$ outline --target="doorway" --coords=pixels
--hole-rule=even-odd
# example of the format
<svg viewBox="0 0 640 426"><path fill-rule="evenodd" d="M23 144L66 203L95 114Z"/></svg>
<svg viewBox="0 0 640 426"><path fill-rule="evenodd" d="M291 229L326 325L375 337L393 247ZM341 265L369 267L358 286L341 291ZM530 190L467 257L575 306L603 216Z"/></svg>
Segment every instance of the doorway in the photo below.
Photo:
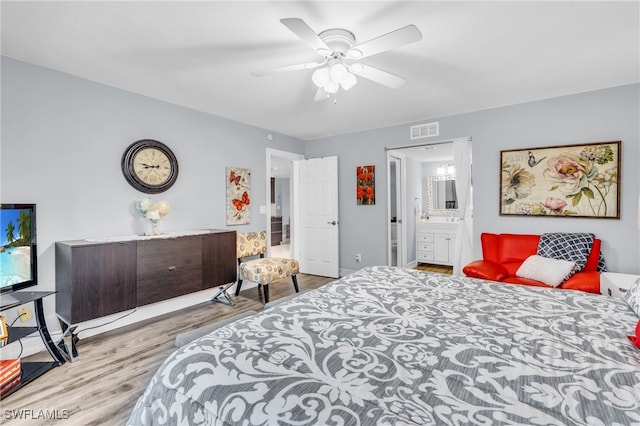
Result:
<svg viewBox="0 0 640 426"><path fill-rule="evenodd" d="M299 160L304 159L304 155L267 148L266 153L266 168L267 172L266 187L267 200L266 207L266 226L269 255L273 257L291 258L293 252L292 248L297 243L292 232L292 213L295 195L293 189L294 185L293 162Z"/></svg>
<svg viewBox="0 0 640 426"><path fill-rule="evenodd" d="M405 266L406 260L406 245L403 238L405 234L403 225L404 221L404 206L403 193L404 195L403 164L403 158L401 154L388 152L388 192L389 196L388 223L388 242L389 240L388 252L389 266Z"/></svg>
<svg viewBox="0 0 640 426"><path fill-rule="evenodd" d="M414 268L425 262L434 266L445 265L461 265L459 253L466 253L458 247L457 240L464 240L467 245L472 245L470 234L466 229L471 226L471 215L466 216L464 235L458 235L463 227L460 215L469 213L472 207L470 195L464 195L465 208L460 209L456 200L449 199L456 196L457 190L446 191L446 184L456 182L455 162L459 161L462 169L469 171L465 176L460 175L465 189L470 176L470 156L467 162L460 160L461 150L465 149L463 142L470 143L470 138L448 140L395 148L387 148L389 194L388 233L388 265ZM446 260L441 255L445 248L437 245L440 228L454 228L448 231L453 234L444 240L448 242ZM418 243L418 236L426 240ZM436 184L444 186L442 192Z"/></svg>

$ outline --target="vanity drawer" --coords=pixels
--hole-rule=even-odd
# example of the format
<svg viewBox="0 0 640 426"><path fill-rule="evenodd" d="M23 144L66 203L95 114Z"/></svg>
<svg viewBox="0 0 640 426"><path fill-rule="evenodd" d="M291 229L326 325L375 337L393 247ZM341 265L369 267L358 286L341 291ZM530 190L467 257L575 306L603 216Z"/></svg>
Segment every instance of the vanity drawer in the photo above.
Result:
<svg viewBox="0 0 640 426"><path fill-rule="evenodd" d="M195 237L159 239L138 242L137 259L137 297L138 305L143 305L201 290L202 286L202 237Z"/></svg>
<svg viewBox="0 0 640 426"><path fill-rule="evenodd" d="M428 251L432 252L433 250L433 243L429 242L418 242L417 246L417 250L418 252L423 251Z"/></svg>
<svg viewBox="0 0 640 426"><path fill-rule="evenodd" d="M418 233L417 235L417 239L418 243L423 242L433 242L433 234L431 233Z"/></svg>
<svg viewBox="0 0 640 426"><path fill-rule="evenodd" d="M433 252L431 251L418 251L417 254L417 261L420 262L429 262L434 260Z"/></svg>

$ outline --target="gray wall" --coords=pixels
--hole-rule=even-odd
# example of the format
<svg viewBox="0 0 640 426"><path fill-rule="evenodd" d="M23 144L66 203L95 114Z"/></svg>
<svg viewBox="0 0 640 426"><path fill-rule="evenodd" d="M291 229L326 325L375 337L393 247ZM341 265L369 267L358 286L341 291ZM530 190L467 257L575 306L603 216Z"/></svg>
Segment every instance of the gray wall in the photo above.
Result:
<svg viewBox="0 0 640 426"><path fill-rule="evenodd" d="M2 62L2 113L0 179L0 199L4 202L34 202L38 204L37 220L39 267L39 290L55 290L54 241L140 233L140 220L133 203L144 195L125 182L120 165L121 157L128 145L137 140L148 138L164 142L175 152L179 163L179 176L174 186L164 193L152 196L153 200L170 201L171 210L165 221L164 231L174 231L226 227L225 204L225 166L251 168L253 188L250 225L232 227L237 230L262 229L266 227L266 215L259 213L259 206L266 204L265 152L267 147L303 154L305 144L294 138L273 133L273 142L266 139L268 131L188 109L3 57Z"/></svg>
<svg viewBox="0 0 640 426"><path fill-rule="evenodd" d="M472 137L474 203L474 257L482 257L478 234L485 232L535 233L548 232L592 232L603 239L603 252L611 271L640 274L640 233L637 228L638 212L640 141L639 121L640 113L640 84L630 85L441 118L429 118L422 121L440 121L440 136L416 141L427 143L431 140L443 140L468 136ZM621 193L621 219L546 218L499 216L499 150L571 144L622 140ZM387 236L386 231L386 184L386 160L385 147L396 147L416 143L409 140L409 128L409 124L315 140L307 143L307 157L339 155L340 205L340 269L357 269L361 266L386 263ZM356 165L365 164L376 164L376 206L356 206L353 194L355 190L353 176ZM356 251L363 254L363 262L356 265L354 258Z"/></svg>
<svg viewBox="0 0 640 426"><path fill-rule="evenodd" d="M132 203L142 195L127 184L120 171L120 159L125 148L133 141L144 138L155 138L168 144L177 155L180 165L179 178L172 189L152 199L169 201L172 207L165 224L165 230L182 230L225 227L224 167L231 166L251 168L254 186L251 225L234 229L265 227L266 217L259 214L259 206L266 203L265 192L259 189L265 182L265 147L305 154L309 157L335 155L339 156L340 246L340 269L354 270L367 265L386 264L387 176L385 147L397 147L409 144L409 124L305 142L276 133L272 142L266 140L267 131L2 57L2 132L0 183L0 197L4 202L38 202L38 231L41 289L55 289L53 242L60 240L137 233L139 222ZM478 241L480 232L506 232L591 231L604 240L604 253L612 271L639 273L639 232L637 228L637 202L640 191L639 95L640 85L636 84L489 110L439 118L441 133L437 140L468 136L473 137L474 239ZM621 220L499 217L498 212L499 150L612 140L622 140L622 211ZM367 164L376 165L376 206L357 206L355 199L355 167ZM362 253L362 263L355 264L355 253ZM476 244L475 253L479 257L481 248Z"/></svg>

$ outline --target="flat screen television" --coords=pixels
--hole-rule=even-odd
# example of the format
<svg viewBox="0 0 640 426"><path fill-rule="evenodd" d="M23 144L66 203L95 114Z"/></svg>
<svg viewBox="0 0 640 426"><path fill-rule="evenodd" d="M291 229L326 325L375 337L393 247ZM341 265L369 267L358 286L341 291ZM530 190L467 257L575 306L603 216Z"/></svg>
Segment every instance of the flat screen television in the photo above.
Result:
<svg viewBox="0 0 640 426"><path fill-rule="evenodd" d="M6 294L21 289L37 285L37 256L36 233L36 204L0 204L0 294Z"/></svg>

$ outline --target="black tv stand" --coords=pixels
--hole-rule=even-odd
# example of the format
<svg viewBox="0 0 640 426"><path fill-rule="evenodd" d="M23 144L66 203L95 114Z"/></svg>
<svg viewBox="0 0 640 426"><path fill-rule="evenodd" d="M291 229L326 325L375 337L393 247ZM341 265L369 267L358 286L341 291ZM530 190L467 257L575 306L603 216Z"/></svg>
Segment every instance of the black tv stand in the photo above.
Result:
<svg viewBox="0 0 640 426"><path fill-rule="evenodd" d="M2 396L0 399L4 399L20 388L31 382L50 370L65 363L65 359L58 347L54 342L48 330L45 319L42 299L55 293L56 292L14 292L9 295L0 295L0 311L11 309L27 303L34 302L34 311L37 327L8 327L8 340L6 344L9 344L19 340L37 331L40 335L46 348L53 360L48 362L21 362L21 379L20 384Z"/></svg>

